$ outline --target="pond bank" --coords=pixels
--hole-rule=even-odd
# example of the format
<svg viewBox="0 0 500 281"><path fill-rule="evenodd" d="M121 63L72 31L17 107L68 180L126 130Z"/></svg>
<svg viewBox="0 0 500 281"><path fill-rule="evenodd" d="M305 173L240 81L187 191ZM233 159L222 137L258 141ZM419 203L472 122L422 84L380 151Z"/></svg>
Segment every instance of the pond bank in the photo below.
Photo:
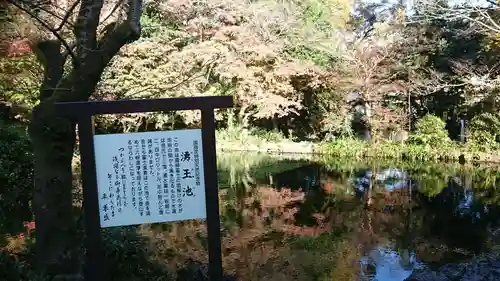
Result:
<svg viewBox="0 0 500 281"><path fill-rule="evenodd" d="M270 141L262 140L253 142L235 141L217 141L217 147L218 151L231 152L253 152L279 154L306 154L325 155L337 157L358 159L363 158L395 159L425 161L451 162L470 163L500 164L500 151L483 152L477 151L473 151L467 147L458 145L439 147L433 147L400 143L398 142L383 142L372 144L364 141L345 139L340 139L335 141L318 143L308 142L295 142L287 140L279 141Z"/></svg>

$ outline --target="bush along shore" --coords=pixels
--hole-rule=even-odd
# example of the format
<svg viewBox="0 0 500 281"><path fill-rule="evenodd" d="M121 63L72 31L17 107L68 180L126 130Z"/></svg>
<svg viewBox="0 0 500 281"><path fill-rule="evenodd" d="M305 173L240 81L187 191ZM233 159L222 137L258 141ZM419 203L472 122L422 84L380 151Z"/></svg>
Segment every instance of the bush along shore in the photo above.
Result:
<svg viewBox="0 0 500 281"><path fill-rule="evenodd" d="M217 131L217 148L221 151L240 151L272 153L319 154L345 158L371 158L453 162L470 163L500 163L500 146L495 135L485 132L469 132L468 142L463 144L449 138L443 121L434 116L426 116L417 122L415 131L410 134L405 140L393 141L383 139L367 141L351 136L340 136L327 141L297 141L290 137L285 137L282 133L274 131L263 131L259 129L244 129L238 126L234 126Z"/></svg>

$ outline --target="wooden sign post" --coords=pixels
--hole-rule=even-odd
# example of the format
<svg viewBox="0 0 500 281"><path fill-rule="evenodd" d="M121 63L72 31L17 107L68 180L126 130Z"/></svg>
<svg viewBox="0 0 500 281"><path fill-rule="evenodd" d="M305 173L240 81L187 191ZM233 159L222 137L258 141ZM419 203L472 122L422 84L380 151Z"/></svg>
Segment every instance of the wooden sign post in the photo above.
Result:
<svg viewBox="0 0 500 281"><path fill-rule="evenodd" d="M79 102L57 103L57 109L62 115L77 119L79 132L82 172L86 237L86 260L85 281L102 281L107 280L103 265L104 259L101 228L108 227L198 219L206 218L208 231L209 273L210 281L221 281L223 274L221 255L221 244L216 157L214 109L219 108L229 108L233 106L232 96L216 96L164 99L126 100L98 102ZM148 112L179 111L178 110L201 110L202 129L196 129L115 134L94 135L93 115Z"/></svg>

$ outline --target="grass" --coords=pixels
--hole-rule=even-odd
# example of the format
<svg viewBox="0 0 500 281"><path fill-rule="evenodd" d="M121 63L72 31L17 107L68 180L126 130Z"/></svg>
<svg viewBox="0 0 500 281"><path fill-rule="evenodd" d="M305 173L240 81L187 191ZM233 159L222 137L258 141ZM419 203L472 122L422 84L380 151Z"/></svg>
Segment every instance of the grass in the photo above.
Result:
<svg viewBox="0 0 500 281"><path fill-rule="evenodd" d="M271 157L270 155L261 153L249 156L247 153L220 153L217 160L219 172L219 186L222 188L235 185L235 182L241 182L241 179L247 175L251 175L251 179L254 181L261 181L267 178L270 174L274 174L304 166L310 162L305 159L297 159L282 157L284 158Z"/></svg>
<svg viewBox="0 0 500 281"><path fill-rule="evenodd" d="M231 149L240 150L245 148L258 147L263 146L267 144L273 144L287 142L292 142L291 138L286 138L282 133L275 131L267 131L259 129L253 128L247 129L237 125L235 126L231 126L227 128L221 129L216 131L216 138L218 145L223 147L225 149Z"/></svg>
<svg viewBox="0 0 500 281"><path fill-rule="evenodd" d="M357 159L364 158L393 159L400 159L410 161L458 162L463 161L470 163L475 162L500 163L500 151L496 150L486 152L482 152L465 145L459 145L452 142L444 143L440 146L421 145L408 143L385 141L374 143L369 143L361 140L353 139L340 139L333 141L320 144L319 151L327 155L344 158L353 158Z"/></svg>
<svg viewBox="0 0 500 281"><path fill-rule="evenodd" d="M310 152L342 158L365 159L369 158L414 161L457 162L464 161L470 163L482 162L483 163L500 163L500 150L495 148L486 148L471 144L462 145L449 140L430 145L429 144L423 145L405 142L382 141L371 143L361 140L353 138L339 138L331 141L312 143L307 143L314 148L312 150L306 149L306 146L299 145L293 146L298 143L292 137L286 138L282 133L274 131L266 131L252 128L248 129L244 129L239 126L231 126L229 128L218 130L216 134L217 146L223 150L230 151L258 151L262 152L277 151L281 151L276 147L285 146L289 147L296 153L310 153Z"/></svg>

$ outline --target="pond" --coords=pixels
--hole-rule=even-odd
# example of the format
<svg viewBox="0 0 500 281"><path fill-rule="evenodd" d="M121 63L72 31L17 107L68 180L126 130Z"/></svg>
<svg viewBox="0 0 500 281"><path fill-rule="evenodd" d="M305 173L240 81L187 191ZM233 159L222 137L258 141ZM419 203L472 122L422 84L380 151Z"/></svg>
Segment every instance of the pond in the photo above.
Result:
<svg viewBox="0 0 500 281"><path fill-rule="evenodd" d="M228 273L236 275L238 280L403 281L415 271L423 269L436 270L446 264L465 262L482 253L500 252L500 173L498 167L475 167L456 164L414 163L322 158L309 156L287 156L273 157L262 154L248 154L220 153L218 159L224 270ZM108 267L115 280L169 280L154 276L175 272L189 259L207 263L207 247L206 230L202 221L187 221L177 223L145 225L134 227L111 228L103 230ZM14 236L23 223L21 218L15 230L3 229L0 232Z"/></svg>
<svg viewBox="0 0 500 281"><path fill-rule="evenodd" d="M402 281L408 278L414 270L424 267L435 270L445 264L465 261L481 253L494 251L499 242L500 202L500 174L498 168L472 167L451 164L362 162L334 159L271 159L262 155L232 155L220 156L220 183L223 204L222 213L224 228L232 239L245 239L248 262L255 268L248 270L248 279L265 280L268 273L262 269L271 265L287 280L351 280ZM243 253L239 250L228 253L238 257Z"/></svg>

